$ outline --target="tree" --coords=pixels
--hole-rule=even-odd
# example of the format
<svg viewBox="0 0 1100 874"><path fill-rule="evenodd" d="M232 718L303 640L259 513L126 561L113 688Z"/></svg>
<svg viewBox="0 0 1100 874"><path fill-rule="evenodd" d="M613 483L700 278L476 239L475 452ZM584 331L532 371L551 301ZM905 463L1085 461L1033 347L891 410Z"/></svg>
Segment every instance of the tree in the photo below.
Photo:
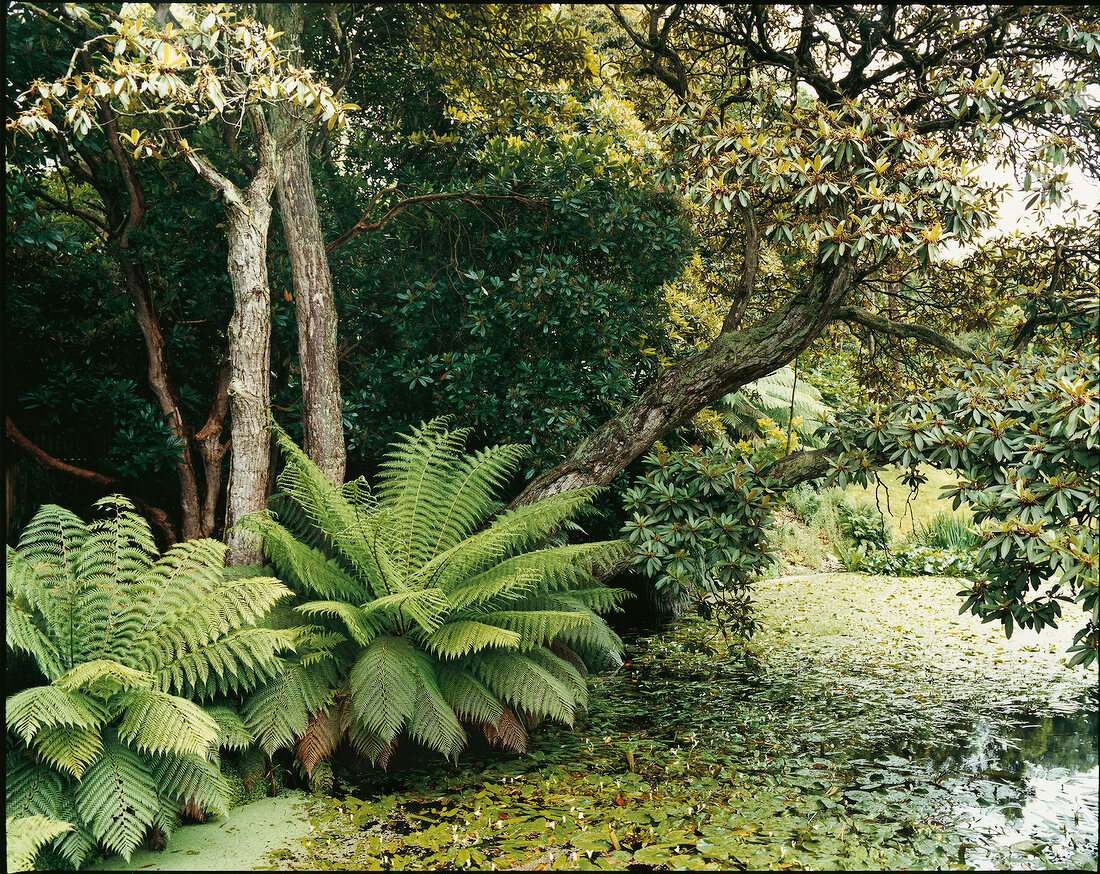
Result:
<svg viewBox="0 0 1100 874"><path fill-rule="evenodd" d="M933 7L748 7L738 10L678 4L645 7L641 28L616 6L613 14L642 55L635 74L658 78L673 94L668 111L651 117L670 153L669 175L711 218L705 232L741 265L727 289L728 307L722 332L705 350L668 367L623 410L579 443L567 461L533 481L517 501L521 503L583 485L606 483L657 439L718 398L789 363L831 324L845 321L886 337L912 337L954 356L964 348L927 324L927 311L948 308L951 296L928 277L942 239L973 240L989 222L995 205L990 193L963 175L965 160L1015 157L1039 184L1040 200L1057 199L1064 179L1059 168L1067 159L1095 163L1096 137L1069 134L1093 129L1093 115L1078 92L1098 54L1095 13L993 6L941 9ZM799 285L769 286L759 268L765 245L776 248L796 269ZM824 457L802 454L776 469L790 476L821 475ZM874 294L905 278L892 315L877 312ZM1036 146L1020 141L1025 132L1037 136Z"/></svg>
<svg viewBox="0 0 1100 874"><path fill-rule="evenodd" d="M16 127L28 133L60 131L51 116L55 100L65 111L64 127L78 141L103 124L114 125L112 149L131 148L135 156L168 153L183 161L221 197L227 208L228 271L234 295L234 312L230 321L228 390L231 421L232 467L227 499L227 521L230 527L244 514L261 508L266 500L269 457L266 417L269 403L270 301L266 261L267 231L271 213L270 199L283 150L298 133L294 124L276 139L264 110L265 103L287 102L307 106L334 126L342 120L343 106L333 102L331 90L314 82L307 70L284 66L272 42L275 31L226 13L210 12L200 23L176 30L170 25L156 32L140 19L114 16L109 32L96 34L81 46L64 78L32 86L30 99L37 100L17 119ZM189 129L216 118L227 124L230 138L248 134L256 162L245 185L237 185L182 134ZM249 562L257 557L245 542L230 533L230 561ZM148 125L146 130L117 128L120 118ZM74 6L73 16L88 22L88 11ZM82 71L73 71L79 58Z"/></svg>

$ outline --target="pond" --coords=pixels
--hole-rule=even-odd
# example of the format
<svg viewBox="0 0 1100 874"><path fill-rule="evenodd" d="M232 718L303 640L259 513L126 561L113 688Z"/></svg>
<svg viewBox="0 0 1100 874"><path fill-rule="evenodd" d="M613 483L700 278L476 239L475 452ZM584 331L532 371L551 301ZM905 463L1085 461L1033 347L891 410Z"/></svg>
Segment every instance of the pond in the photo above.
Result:
<svg viewBox="0 0 1100 874"><path fill-rule="evenodd" d="M529 755L521 757L472 748L455 763L413 759L385 774L338 769L334 797L313 800L306 833L251 867L306 870L436 868L629 870L1017 868L1097 868L1097 756L1096 671L1069 670L1062 663L1073 625L1040 635L1019 632L1007 641L1001 629L958 614L957 580L891 580L843 574L765 581L758 592L761 629L749 650L727 644L711 623L691 617L659 632L628 634L625 665L614 674L593 677L589 714L574 728L542 726ZM189 860L194 869L219 868L216 834ZM130 867L159 867L136 855Z"/></svg>

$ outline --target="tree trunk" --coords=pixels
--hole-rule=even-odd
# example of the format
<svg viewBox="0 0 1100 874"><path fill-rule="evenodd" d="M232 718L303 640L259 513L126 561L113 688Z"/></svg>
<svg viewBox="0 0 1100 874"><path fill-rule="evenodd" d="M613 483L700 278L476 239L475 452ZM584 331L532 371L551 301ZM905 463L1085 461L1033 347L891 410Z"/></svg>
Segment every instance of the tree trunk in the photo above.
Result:
<svg viewBox="0 0 1100 874"><path fill-rule="evenodd" d="M335 485L343 484L346 465L337 352L337 322L331 276L316 202L308 152L308 127L297 108L285 101L270 107L272 134L280 142L281 163L277 181L277 193L291 269L297 318L299 363L301 369L305 452ZM291 63L300 64L300 41L303 24L303 10L300 4L262 4L261 11L264 21L283 33L284 46Z"/></svg>
<svg viewBox="0 0 1100 874"><path fill-rule="evenodd" d="M802 352L831 321L852 281L853 269L850 263L817 266L808 288L790 301L783 309L743 331L723 332L708 348L679 365L667 368L634 402L583 440L565 462L533 480L511 506L528 504L557 493L585 486L606 484L661 437L690 419L696 412L726 394L785 365Z"/></svg>
<svg viewBox="0 0 1100 874"><path fill-rule="evenodd" d="M229 326L229 396L231 459L226 518L228 553L227 564L257 564L261 559L259 544L230 528L243 516L266 507L270 447L267 421L270 398L270 291L267 272L267 234L271 213L270 196L274 185L275 167L261 166L246 193L247 209L229 203L227 210L229 255L228 270L234 296L234 309Z"/></svg>
<svg viewBox="0 0 1100 874"><path fill-rule="evenodd" d="M199 491L192 452L189 443L189 433L183 418L178 395L168 375L165 357L165 342L155 310L151 288L145 270L134 261L129 252L122 252L120 259L125 282L135 306L135 316L144 338L148 361L148 380L160 407L181 447L176 467L178 481L181 518L180 534L185 541L208 535L212 529L203 530L200 515Z"/></svg>

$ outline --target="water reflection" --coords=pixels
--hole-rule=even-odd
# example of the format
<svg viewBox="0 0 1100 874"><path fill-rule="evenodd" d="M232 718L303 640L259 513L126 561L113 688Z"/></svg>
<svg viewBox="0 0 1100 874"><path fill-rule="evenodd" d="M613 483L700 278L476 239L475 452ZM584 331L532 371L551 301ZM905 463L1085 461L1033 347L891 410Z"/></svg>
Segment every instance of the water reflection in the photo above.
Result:
<svg viewBox="0 0 1100 874"><path fill-rule="evenodd" d="M952 793L952 809L972 834L969 862L983 868L1026 862L1029 855L1041 853L1051 862L1071 862L1073 867L1096 858L1100 803L1100 747L1097 712L1072 715L1043 716L1007 721L984 716L973 720L968 743L952 742L930 748L925 763L928 771L939 776Z"/></svg>

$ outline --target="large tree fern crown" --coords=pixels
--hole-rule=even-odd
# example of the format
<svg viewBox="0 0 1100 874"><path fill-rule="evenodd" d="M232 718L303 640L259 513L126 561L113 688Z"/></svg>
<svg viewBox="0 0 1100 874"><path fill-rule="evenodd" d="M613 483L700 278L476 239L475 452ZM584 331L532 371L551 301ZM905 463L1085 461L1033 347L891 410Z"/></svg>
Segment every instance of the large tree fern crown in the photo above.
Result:
<svg viewBox="0 0 1100 874"><path fill-rule="evenodd" d="M466 728L477 725L494 741L519 750L526 746L526 726L543 717L570 723L586 702L585 659L603 662L617 658L622 643L597 613L613 609L625 593L605 587L593 577L598 564L613 561L623 543L570 544L554 539L566 523L593 500L595 489L577 489L519 509L502 511L497 495L525 454L523 446L503 445L464 454L466 430L449 430L445 419L435 419L401 436L390 446L373 489L361 478L337 489L278 426L272 426L287 463L271 508L238 523L263 538L266 553L281 575L305 600L295 610L310 621L315 645L296 672L294 694L272 692L246 713L258 735L274 747L294 739L306 768L324 759L345 735L369 759L384 763L402 735L453 757L466 745ZM274 700L295 702L293 706L272 709Z"/></svg>
<svg viewBox="0 0 1100 874"><path fill-rule="evenodd" d="M87 525L73 513L54 505L43 506L24 530L17 549L7 548L6 642L9 652L32 658L46 682L7 697L7 812L10 821L26 821L35 839L47 833L63 856L78 864L96 843L127 858L152 824L169 834L181 802L223 807L224 783L213 759L222 742L228 717L194 703L221 693L247 691L280 675L281 653L294 645L291 633L256 626L271 606L292 593L275 579L224 569L226 546L210 539L177 544L159 556L149 526L126 499L115 495L96 504L104 516ZM71 829L42 830L37 816L72 825Z"/></svg>

